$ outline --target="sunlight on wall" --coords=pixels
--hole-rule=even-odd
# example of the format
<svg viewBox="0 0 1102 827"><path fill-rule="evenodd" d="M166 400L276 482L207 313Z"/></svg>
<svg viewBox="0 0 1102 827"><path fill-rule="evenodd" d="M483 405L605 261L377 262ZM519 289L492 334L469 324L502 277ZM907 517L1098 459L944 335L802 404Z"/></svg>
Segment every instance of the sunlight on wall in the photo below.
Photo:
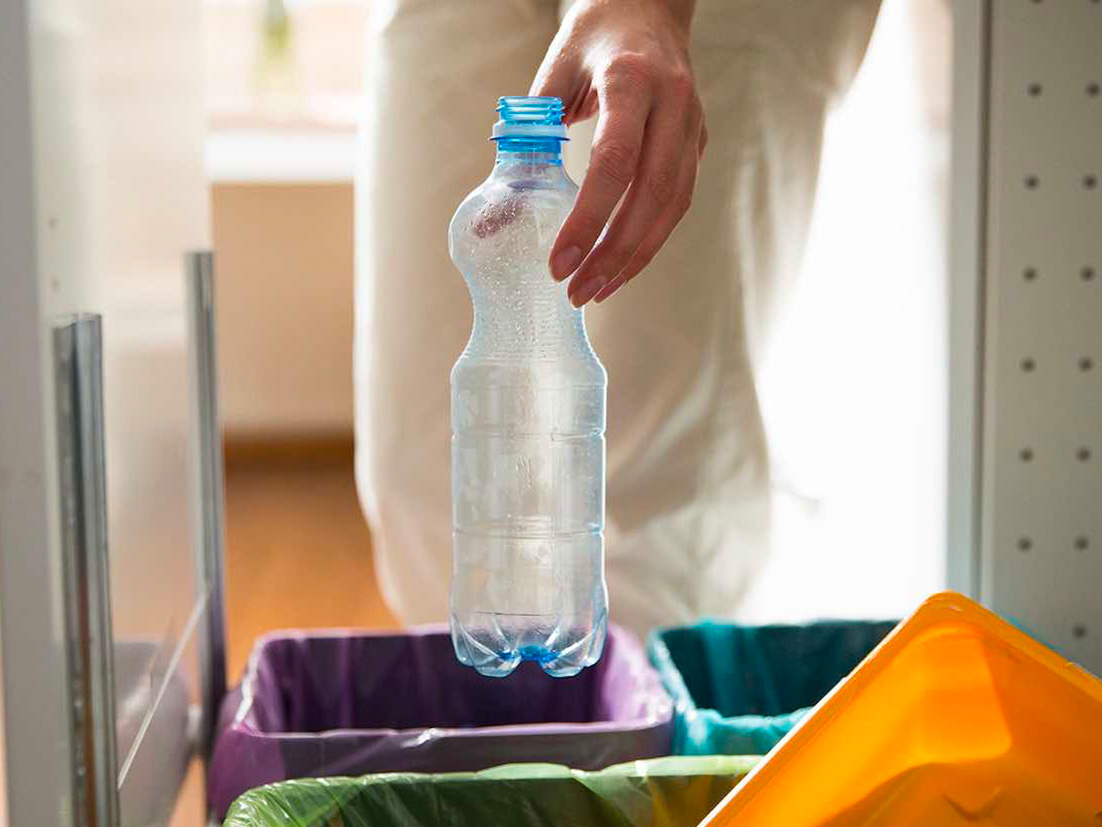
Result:
<svg viewBox="0 0 1102 827"><path fill-rule="evenodd" d="M946 432L945 269L942 190L948 138L943 120L935 117L949 92L934 70L934 83L920 73L934 55L918 46L912 11L905 0L886 0L867 57L848 97L828 121L818 197L800 287L764 366L760 386L775 467L774 554L744 609L748 618L797 619L819 616L897 616L909 612L923 597L940 588L944 578L944 521ZM948 39L947 11L938 3L915 4Z"/></svg>

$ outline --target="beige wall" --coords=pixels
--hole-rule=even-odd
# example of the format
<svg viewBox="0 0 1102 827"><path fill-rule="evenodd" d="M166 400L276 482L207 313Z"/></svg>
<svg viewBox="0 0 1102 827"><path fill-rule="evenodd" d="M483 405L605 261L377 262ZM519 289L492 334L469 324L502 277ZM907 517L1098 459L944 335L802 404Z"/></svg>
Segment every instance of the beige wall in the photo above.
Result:
<svg viewBox="0 0 1102 827"><path fill-rule="evenodd" d="M214 185L213 189L213 234L217 260L217 302L222 414L227 436L254 438L345 434L352 428L352 187L347 184L305 185Z"/></svg>
<svg viewBox="0 0 1102 827"><path fill-rule="evenodd" d="M265 47L264 23L266 0L206 0L203 8L205 43L204 66L208 120L212 128L355 128L360 106L369 0L316 0L288 3L290 30L285 49L275 53Z"/></svg>

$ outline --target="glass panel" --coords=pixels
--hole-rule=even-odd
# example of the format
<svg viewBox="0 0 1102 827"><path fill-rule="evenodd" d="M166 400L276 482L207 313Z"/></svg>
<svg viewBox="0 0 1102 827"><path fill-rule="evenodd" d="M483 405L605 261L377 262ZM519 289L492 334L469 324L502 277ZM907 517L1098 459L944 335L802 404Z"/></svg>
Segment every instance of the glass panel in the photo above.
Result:
<svg viewBox="0 0 1102 827"><path fill-rule="evenodd" d="M118 743L120 770L138 752L137 739L157 733L186 747L186 706L196 695L173 684L188 635L194 629L198 602L193 552L186 310L183 257L186 250L207 246L207 202L202 153L203 115L199 3L174 0L38 0L30 5L35 114L34 123L40 271L43 323L63 313L91 312L103 315L105 439L114 634L116 643ZM164 785L178 768L153 761L130 768L148 767L150 786ZM183 703L184 713L165 707L153 716L156 704ZM124 796L123 824L135 823ZM172 712L175 726L161 731Z"/></svg>

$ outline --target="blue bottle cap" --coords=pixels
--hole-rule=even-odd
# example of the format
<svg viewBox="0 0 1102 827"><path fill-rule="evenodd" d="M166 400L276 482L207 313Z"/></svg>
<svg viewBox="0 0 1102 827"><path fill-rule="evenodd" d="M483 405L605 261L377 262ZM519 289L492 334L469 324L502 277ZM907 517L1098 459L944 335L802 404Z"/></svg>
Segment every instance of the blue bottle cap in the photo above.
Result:
<svg viewBox="0 0 1102 827"><path fill-rule="evenodd" d="M501 118L493 125L492 139L510 137L555 138L561 140L568 140L566 127L562 122L564 108L561 100L557 97L522 96L506 96L499 98L497 110Z"/></svg>

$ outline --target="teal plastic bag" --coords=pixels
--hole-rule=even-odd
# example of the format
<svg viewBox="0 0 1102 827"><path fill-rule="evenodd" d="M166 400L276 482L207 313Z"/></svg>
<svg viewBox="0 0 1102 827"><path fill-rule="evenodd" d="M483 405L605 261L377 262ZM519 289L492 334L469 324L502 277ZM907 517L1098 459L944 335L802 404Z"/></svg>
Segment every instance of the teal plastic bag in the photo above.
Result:
<svg viewBox="0 0 1102 827"><path fill-rule="evenodd" d="M231 806L224 827L488 827L492 825L523 827L695 827L749 771L759 759L751 757L711 756L661 758L627 763L591 773L555 765L529 764L508 765L475 773L425 774L381 774L357 778L312 779L282 782L248 791Z"/></svg>
<svg viewBox="0 0 1102 827"><path fill-rule="evenodd" d="M680 755L745 754L762 755L769 752L836 684L851 672L896 625L896 621L822 621L810 624L753 626L714 622L658 630L650 636L648 652L675 704L674 752Z"/></svg>

